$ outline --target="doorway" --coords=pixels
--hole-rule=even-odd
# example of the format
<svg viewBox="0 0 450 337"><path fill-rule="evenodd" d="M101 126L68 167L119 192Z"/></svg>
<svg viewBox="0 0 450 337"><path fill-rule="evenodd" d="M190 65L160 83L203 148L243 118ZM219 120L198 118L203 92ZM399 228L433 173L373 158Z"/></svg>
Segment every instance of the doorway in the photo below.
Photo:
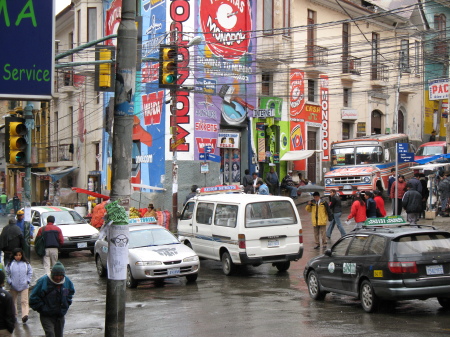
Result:
<svg viewBox="0 0 450 337"><path fill-rule="evenodd" d="M373 110L371 116L371 134L381 134L381 125L382 113L378 110Z"/></svg>
<svg viewBox="0 0 450 337"><path fill-rule="evenodd" d="M312 156L307 159L307 179L312 182L316 182L316 158L317 154L315 152ZM317 145L317 132L308 130L307 133L307 149L311 150L315 150Z"/></svg>

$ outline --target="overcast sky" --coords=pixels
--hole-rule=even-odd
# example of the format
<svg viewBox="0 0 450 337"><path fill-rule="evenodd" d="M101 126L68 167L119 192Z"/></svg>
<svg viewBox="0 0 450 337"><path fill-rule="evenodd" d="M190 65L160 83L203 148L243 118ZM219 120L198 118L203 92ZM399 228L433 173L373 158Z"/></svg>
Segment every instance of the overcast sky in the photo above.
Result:
<svg viewBox="0 0 450 337"><path fill-rule="evenodd" d="M70 5L71 1L72 0L55 0L55 15L59 14L58 13L69 5Z"/></svg>

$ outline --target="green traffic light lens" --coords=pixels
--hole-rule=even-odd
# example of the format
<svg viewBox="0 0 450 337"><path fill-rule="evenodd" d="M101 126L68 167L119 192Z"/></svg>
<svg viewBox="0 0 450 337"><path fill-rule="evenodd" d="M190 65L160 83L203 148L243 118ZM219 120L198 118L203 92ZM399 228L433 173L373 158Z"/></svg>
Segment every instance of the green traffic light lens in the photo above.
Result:
<svg viewBox="0 0 450 337"><path fill-rule="evenodd" d="M166 76L165 79L166 84L173 84L175 81L175 76L172 74L170 74Z"/></svg>

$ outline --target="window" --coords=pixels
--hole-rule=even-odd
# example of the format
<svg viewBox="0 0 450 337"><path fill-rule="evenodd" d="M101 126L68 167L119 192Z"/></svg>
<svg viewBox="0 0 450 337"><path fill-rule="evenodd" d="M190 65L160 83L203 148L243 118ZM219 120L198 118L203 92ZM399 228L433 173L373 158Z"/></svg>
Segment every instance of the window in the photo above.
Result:
<svg viewBox="0 0 450 337"><path fill-rule="evenodd" d="M313 11L308 9L307 25L307 63L313 63L314 61L314 49L316 37L316 26L315 28L316 19L315 21L316 16L316 12Z"/></svg>
<svg viewBox="0 0 450 337"><path fill-rule="evenodd" d="M237 223L238 206L234 205L218 204L216 208L215 218L214 223L214 225L235 228Z"/></svg>
<svg viewBox="0 0 450 337"><path fill-rule="evenodd" d="M273 25L273 16L274 4L273 0L264 0L263 9L264 13L263 14L263 24L264 34L268 35L272 35L274 26Z"/></svg>
<svg viewBox="0 0 450 337"><path fill-rule="evenodd" d="M401 40L400 60L400 68L402 72L408 72L410 71L409 66L409 41L407 40Z"/></svg>
<svg viewBox="0 0 450 337"><path fill-rule="evenodd" d="M393 243L394 245L394 251L398 257L402 257L411 255L420 256L427 254L448 253L450 252L450 239L448 233L425 233L427 234L414 235L401 237Z"/></svg>
<svg viewBox="0 0 450 337"><path fill-rule="evenodd" d="M210 203L199 203L197 208L196 217L196 222L200 224L204 224L211 225L214 206L214 204Z"/></svg>
<svg viewBox="0 0 450 337"><path fill-rule="evenodd" d="M188 220L192 218L192 216L194 209L195 202L188 202L186 205L180 218L180 220Z"/></svg>
<svg viewBox="0 0 450 337"><path fill-rule="evenodd" d="M97 8L93 7L90 7L86 10L88 11L87 26L87 42L92 41L97 39Z"/></svg>
<svg viewBox="0 0 450 337"><path fill-rule="evenodd" d="M248 204L246 207L245 224L245 228L250 228L272 226L279 226L297 224L297 218L290 202L286 201L271 201L267 202L261 202Z"/></svg>
<svg viewBox="0 0 450 337"><path fill-rule="evenodd" d="M74 36L73 32L70 32L68 38L69 44L68 49L73 49L74 47ZM69 57L70 58L70 62L73 62L74 61L74 57L72 53Z"/></svg>
<svg viewBox="0 0 450 337"><path fill-rule="evenodd" d="M308 87L308 101L311 102L316 102L317 100L317 81L312 79L308 79L307 83Z"/></svg>
<svg viewBox="0 0 450 337"><path fill-rule="evenodd" d="M346 107L351 107L351 88L344 88L343 91L343 106Z"/></svg>
<svg viewBox="0 0 450 337"><path fill-rule="evenodd" d="M363 255L364 247L370 236L366 235L356 235L352 241L348 251L347 255L352 256L358 256Z"/></svg>
<svg viewBox="0 0 450 337"><path fill-rule="evenodd" d="M343 73L347 73L351 70L349 68L350 46L350 23L343 23L342 30L342 49L343 69Z"/></svg>
<svg viewBox="0 0 450 337"><path fill-rule="evenodd" d="M77 13L77 45L80 45L81 37L81 10L78 10Z"/></svg>
<svg viewBox="0 0 450 337"><path fill-rule="evenodd" d="M262 95L269 96L273 96L273 73L269 72L262 72L262 86L261 91Z"/></svg>
<svg viewBox="0 0 450 337"><path fill-rule="evenodd" d="M283 0L283 35L286 36L290 36L290 0Z"/></svg>
<svg viewBox="0 0 450 337"><path fill-rule="evenodd" d="M386 242L385 238L375 235L373 235L368 247L367 252L366 254L371 255L382 255L385 249Z"/></svg>
<svg viewBox="0 0 450 337"><path fill-rule="evenodd" d="M350 139L351 131L351 124L349 123L342 123L342 139L345 140ZM337 164L332 164L335 165Z"/></svg>
<svg viewBox="0 0 450 337"><path fill-rule="evenodd" d="M347 249L353 237L346 237L337 243L332 249L332 256L345 256Z"/></svg>
<svg viewBox="0 0 450 337"><path fill-rule="evenodd" d="M379 43L379 34L375 33L372 33L372 53L371 57L372 69L371 79L373 80L377 80L378 78L378 63Z"/></svg>
<svg viewBox="0 0 450 337"><path fill-rule="evenodd" d="M415 71L416 75L420 75L420 41L415 41L415 47L414 45L415 51L415 59L414 63Z"/></svg>
<svg viewBox="0 0 450 337"><path fill-rule="evenodd" d="M446 16L443 14L438 14L440 15L435 15L434 20L434 27L437 33L434 48L434 52L438 54L443 55L447 54L447 50L448 46L447 45L448 41L446 41Z"/></svg>

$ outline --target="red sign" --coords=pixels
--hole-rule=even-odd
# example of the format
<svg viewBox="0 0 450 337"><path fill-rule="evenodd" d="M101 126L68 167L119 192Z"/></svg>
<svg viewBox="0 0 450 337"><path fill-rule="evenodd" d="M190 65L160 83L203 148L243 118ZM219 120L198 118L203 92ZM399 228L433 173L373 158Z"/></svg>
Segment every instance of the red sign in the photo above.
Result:
<svg viewBox="0 0 450 337"><path fill-rule="evenodd" d="M323 154L322 161L329 161L329 143L330 145L329 136L329 81L327 75L320 75L320 101L322 114L321 133L322 137L321 138L321 149L323 150Z"/></svg>
<svg viewBox="0 0 450 337"><path fill-rule="evenodd" d="M144 124L149 125L160 124L161 120L162 108L164 96L164 91L153 92L147 95L142 96L143 105L144 119Z"/></svg>
<svg viewBox="0 0 450 337"><path fill-rule="evenodd" d="M158 80L159 72L159 64L157 63L150 63L146 62L144 66L142 68L142 83L150 83Z"/></svg>
<svg viewBox="0 0 450 337"><path fill-rule="evenodd" d="M105 27L105 34L106 36L117 33L118 27L121 21L121 12L122 0L113 0L108 10L106 10ZM105 41L106 46L107 45L114 45L114 43L112 39Z"/></svg>
<svg viewBox="0 0 450 337"><path fill-rule="evenodd" d="M290 114L291 118L299 118L299 116L303 110L305 103L304 77L304 72L297 69L292 69L290 73Z"/></svg>
<svg viewBox="0 0 450 337"><path fill-rule="evenodd" d="M201 138L197 137L196 140L197 145L199 154L200 153L205 153L204 149L206 145L207 146L211 146L212 150L211 153L214 153L217 145L217 139L215 138Z"/></svg>
<svg viewBox="0 0 450 337"><path fill-rule="evenodd" d="M250 42L252 26L251 9L248 0L240 0L232 1L220 0L216 1L206 0L200 0L199 9L200 7L200 17L201 25L207 45L215 55L227 59L238 59L244 55L248 50Z"/></svg>

